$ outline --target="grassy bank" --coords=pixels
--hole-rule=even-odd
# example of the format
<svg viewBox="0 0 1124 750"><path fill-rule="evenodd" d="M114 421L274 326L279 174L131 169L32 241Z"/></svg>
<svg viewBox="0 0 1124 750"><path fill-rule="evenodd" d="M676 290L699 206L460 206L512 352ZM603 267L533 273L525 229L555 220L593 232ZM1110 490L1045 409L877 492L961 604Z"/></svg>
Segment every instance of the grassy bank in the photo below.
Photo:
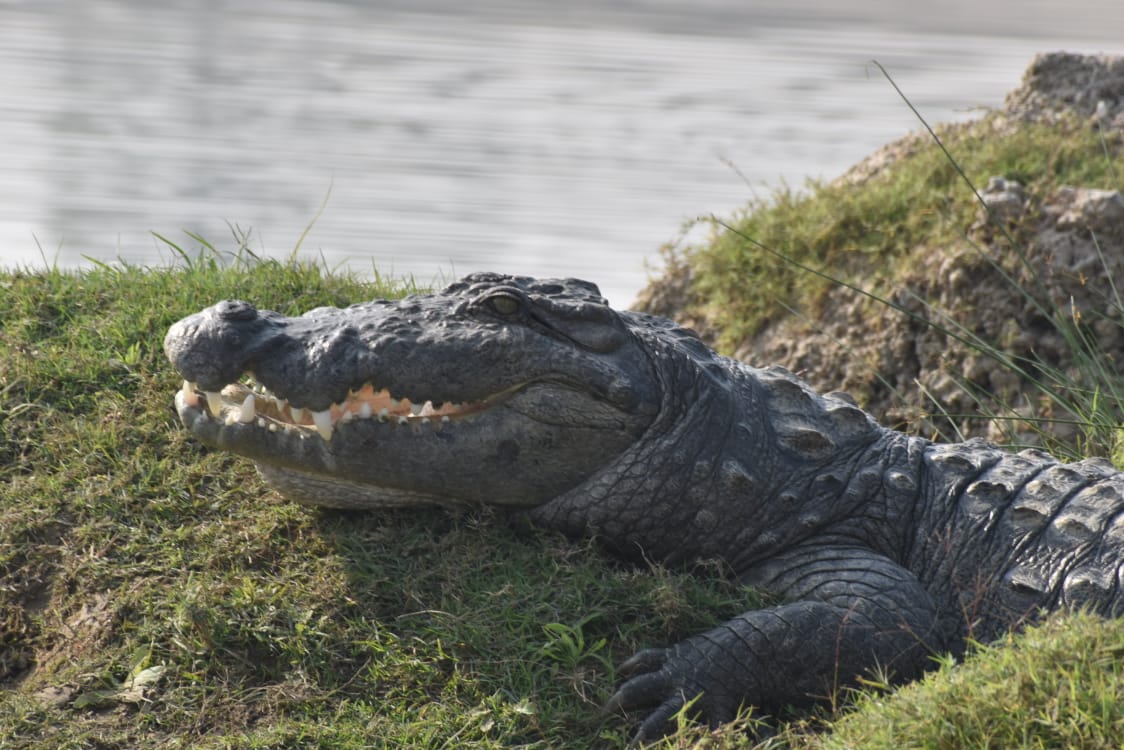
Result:
<svg viewBox="0 0 1124 750"><path fill-rule="evenodd" d="M179 426L170 401L178 383L160 348L165 329L178 318L223 298L240 297L286 313L404 292L401 286L372 285L299 263L199 261L184 269L101 268L83 272L0 272L0 746L7 748L378 748L382 747L623 748L632 725L598 710L617 682L613 666L640 647L670 643L754 605L753 596L709 569L678 573L621 566L587 543L510 528L497 515L430 512L359 514L309 510L285 502L263 486L248 462L201 448ZM957 747L984 727L1021 725L1026 746L1119 746L1124 739L1119 665L1124 648L1124 625L1079 620L1058 624L934 677L929 688L871 698L833 734L809 735L799 723L769 742L772 746ZM685 727L669 747L735 747L750 743L734 725L713 734L704 728ZM990 746L1015 747L1017 733L1000 735ZM887 730L879 739L868 735L871 725ZM995 703L999 683L1009 687Z"/></svg>
<svg viewBox="0 0 1124 750"><path fill-rule="evenodd" d="M444 513L352 514L311 511L288 504L265 489L249 463L203 449L179 426L170 400L178 384L162 353L163 333L174 320L222 298L238 296L287 313L403 292L295 264L201 262L185 269L102 268L79 274L52 271L0 273L0 698L0 745L5 748L526 747L621 746L629 725L597 712L615 682L612 665L643 645L672 641L748 606L744 591L720 579L618 567L584 543L511 529L487 512L456 517Z"/></svg>
<svg viewBox="0 0 1124 750"><path fill-rule="evenodd" d="M939 138L923 132L893 144L834 182L810 182L803 191L782 190L726 219L711 219L712 237L702 244L668 250L669 271L648 289L641 307L692 326L721 351L751 361L783 364L821 390L845 389L887 426L946 441L977 435L1003 443L1041 445L1069 457L1124 455L1120 423L1124 416L1124 296L1124 232L1118 190L1124 187L1124 130L1103 128L1069 111L1046 120L1023 122L996 111L975 122L937 128ZM1084 208L1097 200L1105 210Z"/></svg>
<svg viewBox="0 0 1124 750"><path fill-rule="evenodd" d="M976 122L937 128L947 152L923 132L892 145L886 164L834 181L811 181L800 189L786 188L751 202L734 216L715 223L712 241L687 250L679 260L690 264L696 275L686 313L707 321L723 348L730 349L790 312L789 306L798 304L812 317L820 316L836 283L798 267L809 266L837 279L855 283L887 297L917 259L910 251L919 248L948 249L962 244L981 211L977 195L964 181L964 175L981 191L992 176L1002 176L1026 186L1031 199L1040 199L1069 184L1119 190L1124 172L1124 140L1119 132L1106 135L1073 116L1049 124L1030 123L1014 126L997 113ZM1031 215L1009 228L1011 239L1026 241L1038 216Z"/></svg>

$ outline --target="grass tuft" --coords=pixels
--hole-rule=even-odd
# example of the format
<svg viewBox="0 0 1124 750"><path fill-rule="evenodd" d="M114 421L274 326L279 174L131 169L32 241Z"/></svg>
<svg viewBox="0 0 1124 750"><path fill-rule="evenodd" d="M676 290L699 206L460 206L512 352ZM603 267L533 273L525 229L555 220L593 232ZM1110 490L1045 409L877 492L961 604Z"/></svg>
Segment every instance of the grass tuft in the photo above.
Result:
<svg viewBox="0 0 1124 750"><path fill-rule="evenodd" d="M1124 622L1084 615L1055 616L1002 644L982 646L962 665L946 659L939 670L921 681L899 689L892 697L878 693L864 693L853 712L835 723L833 733L814 742L820 748L896 748L905 747L948 748L1119 748L1124 732Z"/></svg>

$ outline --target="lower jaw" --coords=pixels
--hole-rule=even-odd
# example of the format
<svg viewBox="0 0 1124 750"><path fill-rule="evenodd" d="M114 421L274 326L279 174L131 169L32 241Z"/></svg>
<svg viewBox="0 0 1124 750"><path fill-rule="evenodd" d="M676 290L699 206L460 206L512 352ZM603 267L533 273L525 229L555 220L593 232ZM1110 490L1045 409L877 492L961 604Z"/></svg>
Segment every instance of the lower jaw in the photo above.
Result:
<svg viewBox="0 0 1124 750"><path fill-rule="evenodd" d="M265 481L287 499L308 506L358 510L434 507L451 508L465 508L468 504L454 500L396 488L379 487L313 473L295 470L258 462L256 468Z"/></svg>

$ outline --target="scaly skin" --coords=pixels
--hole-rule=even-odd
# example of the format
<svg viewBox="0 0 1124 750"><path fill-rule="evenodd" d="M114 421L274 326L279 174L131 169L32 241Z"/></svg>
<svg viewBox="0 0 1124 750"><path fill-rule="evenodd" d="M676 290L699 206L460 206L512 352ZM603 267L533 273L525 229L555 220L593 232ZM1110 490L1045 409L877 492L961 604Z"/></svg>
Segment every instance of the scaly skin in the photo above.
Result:
<svg viewBox="0 0 1124 750"><path fill-rule="evenodd" d="M930 664L930 654L963 649L966 638L991 639L1047 610L1081 606L1113 617L1124 612L1124 476L1100 459L1065 465L1040 452L1007 453L980 441L940 445L882 428L843 394L819 395L782 368L756 369L710 352L692 333L656 317L610 310L592 283L474 274L434 295L316 310L292 319L238 302L224 302L175 324L165 339L165 351L187 382L175 401L183 422L202 442L252 458L268 481L297 502L340 507L494 504L571 534L595 533L623 556L671 563L721 559L745 581L777 596L778 606L752 611L672 647L643 651L621 667L627 679L609 702L612 709L645 713L637 738L656 738L685 703L713 725L731 718L742 704L770 710L817 701L875 668L912 680ZM235 383L247 372L266 390L247 402L251 389Z"/></svg>

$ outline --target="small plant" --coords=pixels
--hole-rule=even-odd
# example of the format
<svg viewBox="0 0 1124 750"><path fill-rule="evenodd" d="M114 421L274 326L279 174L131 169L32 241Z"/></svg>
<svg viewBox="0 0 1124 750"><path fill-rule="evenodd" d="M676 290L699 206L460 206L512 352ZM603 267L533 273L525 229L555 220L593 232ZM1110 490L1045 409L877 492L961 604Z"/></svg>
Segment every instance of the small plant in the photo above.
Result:
<svg viewBox="0 0 1124 750"><path fill-rule="evenodd" d="M607 639L602 637L587 643L584 631L586 625L600 616L597 614L589 614L571 625L557 622L544 624L543 629L548 639L539 652L543 657L558 664L564 670L575 670L582 662L592 659L607 671L612 672L613 666L606 652Z"/></svg>

